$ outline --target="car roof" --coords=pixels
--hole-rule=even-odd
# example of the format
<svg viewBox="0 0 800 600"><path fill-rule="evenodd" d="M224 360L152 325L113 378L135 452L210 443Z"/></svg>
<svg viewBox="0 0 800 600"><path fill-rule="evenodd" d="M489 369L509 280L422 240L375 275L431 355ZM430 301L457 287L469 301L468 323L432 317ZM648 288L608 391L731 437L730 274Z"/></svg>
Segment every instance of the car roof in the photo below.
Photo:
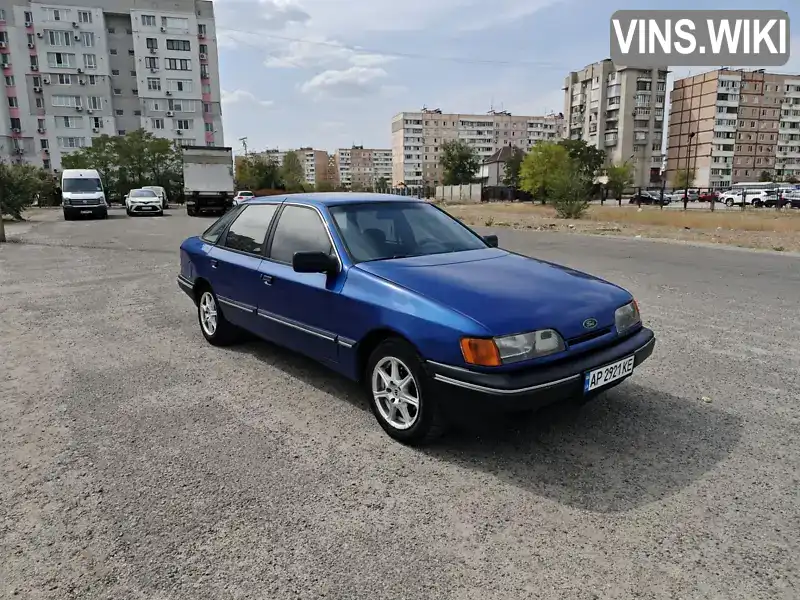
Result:
<svg viewBox="0 0 800 600"><path fill-rule="evenodd" d="M350 204L379 202L384 203L406 203L410 202L423 203L427 201L414 197L389 194L342 192L317 192L313 193L305 193L257 197L249 202L249 204L260 203L270 203L287 201L315 206L333 206Z"/></svg>
<svg viewBox="0 0 800 600"><path fill-rule="evenodd" d="M155 193L156 192L152 189L146 188L134 188L129 191L131 192L140 191L144 191L151 192Z"/></svg>

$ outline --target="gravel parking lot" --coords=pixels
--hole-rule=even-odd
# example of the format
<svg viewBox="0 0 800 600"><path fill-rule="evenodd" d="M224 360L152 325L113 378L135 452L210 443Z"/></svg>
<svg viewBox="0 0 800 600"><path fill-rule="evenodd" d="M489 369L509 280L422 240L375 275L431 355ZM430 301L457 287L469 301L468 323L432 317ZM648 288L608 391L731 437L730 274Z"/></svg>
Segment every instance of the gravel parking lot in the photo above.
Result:
<svg viewBox="0 0 800 600"><path fill-rule="evenodd" d="M583 409L559 406L522 423L501 419L465 419L457 431L422 451L395 444L381 431L355 387L304 358L259 341L231 349L212 348L202 339L191 304L175 283L178 243L211 223L174 210L162 218L127 218L116 209L107 221L49 222L21 231L13 243L0 247L0 597L149 599L337 598L348 599L600 599L661 598L798 599L800 590L800 259L791 256L633 240L500 230L501 246L593 272L628 287L638 298L647 323L660 337L655 353L633 378Z"/></svg>

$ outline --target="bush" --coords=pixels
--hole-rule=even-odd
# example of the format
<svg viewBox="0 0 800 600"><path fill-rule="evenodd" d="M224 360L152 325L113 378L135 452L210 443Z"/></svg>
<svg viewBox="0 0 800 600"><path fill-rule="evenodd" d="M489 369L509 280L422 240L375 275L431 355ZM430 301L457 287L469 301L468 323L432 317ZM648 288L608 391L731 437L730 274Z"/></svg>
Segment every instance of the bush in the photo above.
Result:
<svg viewBox="0 0 800 600"><path fill-rule="evenodd" d="M588 199L591 186L591 182L586 176L575 170L567 170L553 177L550 187L552 202L558 217L568 219L580 219L589 207Z"/></svg>

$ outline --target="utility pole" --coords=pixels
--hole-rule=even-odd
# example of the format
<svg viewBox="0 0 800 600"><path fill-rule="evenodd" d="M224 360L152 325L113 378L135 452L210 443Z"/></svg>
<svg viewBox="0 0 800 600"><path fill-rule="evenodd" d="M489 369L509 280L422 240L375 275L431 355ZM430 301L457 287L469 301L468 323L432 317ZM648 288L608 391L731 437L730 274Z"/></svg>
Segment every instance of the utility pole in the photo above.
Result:
<svg viewBox="0 0 800 600"><path fill-rule="evenodd" d="M3 213L2 209L3 187L4 186L0 185L0 243L6 242L6 237L3 219L2 215ZM0 168L4 168L4 166L0 164Z"/></svg>
<svg viewBox="0 0 800 600"><path fill-rule="evenodd" d="M245 157L248 157L248 150L247 143L248 137L246 136L238 139L241 142L244 149Z"/></svg>

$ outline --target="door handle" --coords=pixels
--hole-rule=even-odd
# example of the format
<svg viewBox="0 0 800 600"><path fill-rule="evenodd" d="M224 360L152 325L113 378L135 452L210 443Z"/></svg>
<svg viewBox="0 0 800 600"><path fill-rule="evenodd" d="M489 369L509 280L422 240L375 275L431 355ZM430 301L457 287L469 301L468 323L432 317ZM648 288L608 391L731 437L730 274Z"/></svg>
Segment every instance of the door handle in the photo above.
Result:
<svg viewBox="0 0 800 600"><path fill-rule="evenodd" d="M273 277L270 275L265 274L261 274L261 278L262 282L266 285L271 285L273 282Z"/></svg>
<svg viewBox="0 0 800 600"><path fill-rule="evenodd" d="M211 268L215 268L215 270L218 266L218 262L216 259L212 259L211 258L210 263Z"/></svg>

